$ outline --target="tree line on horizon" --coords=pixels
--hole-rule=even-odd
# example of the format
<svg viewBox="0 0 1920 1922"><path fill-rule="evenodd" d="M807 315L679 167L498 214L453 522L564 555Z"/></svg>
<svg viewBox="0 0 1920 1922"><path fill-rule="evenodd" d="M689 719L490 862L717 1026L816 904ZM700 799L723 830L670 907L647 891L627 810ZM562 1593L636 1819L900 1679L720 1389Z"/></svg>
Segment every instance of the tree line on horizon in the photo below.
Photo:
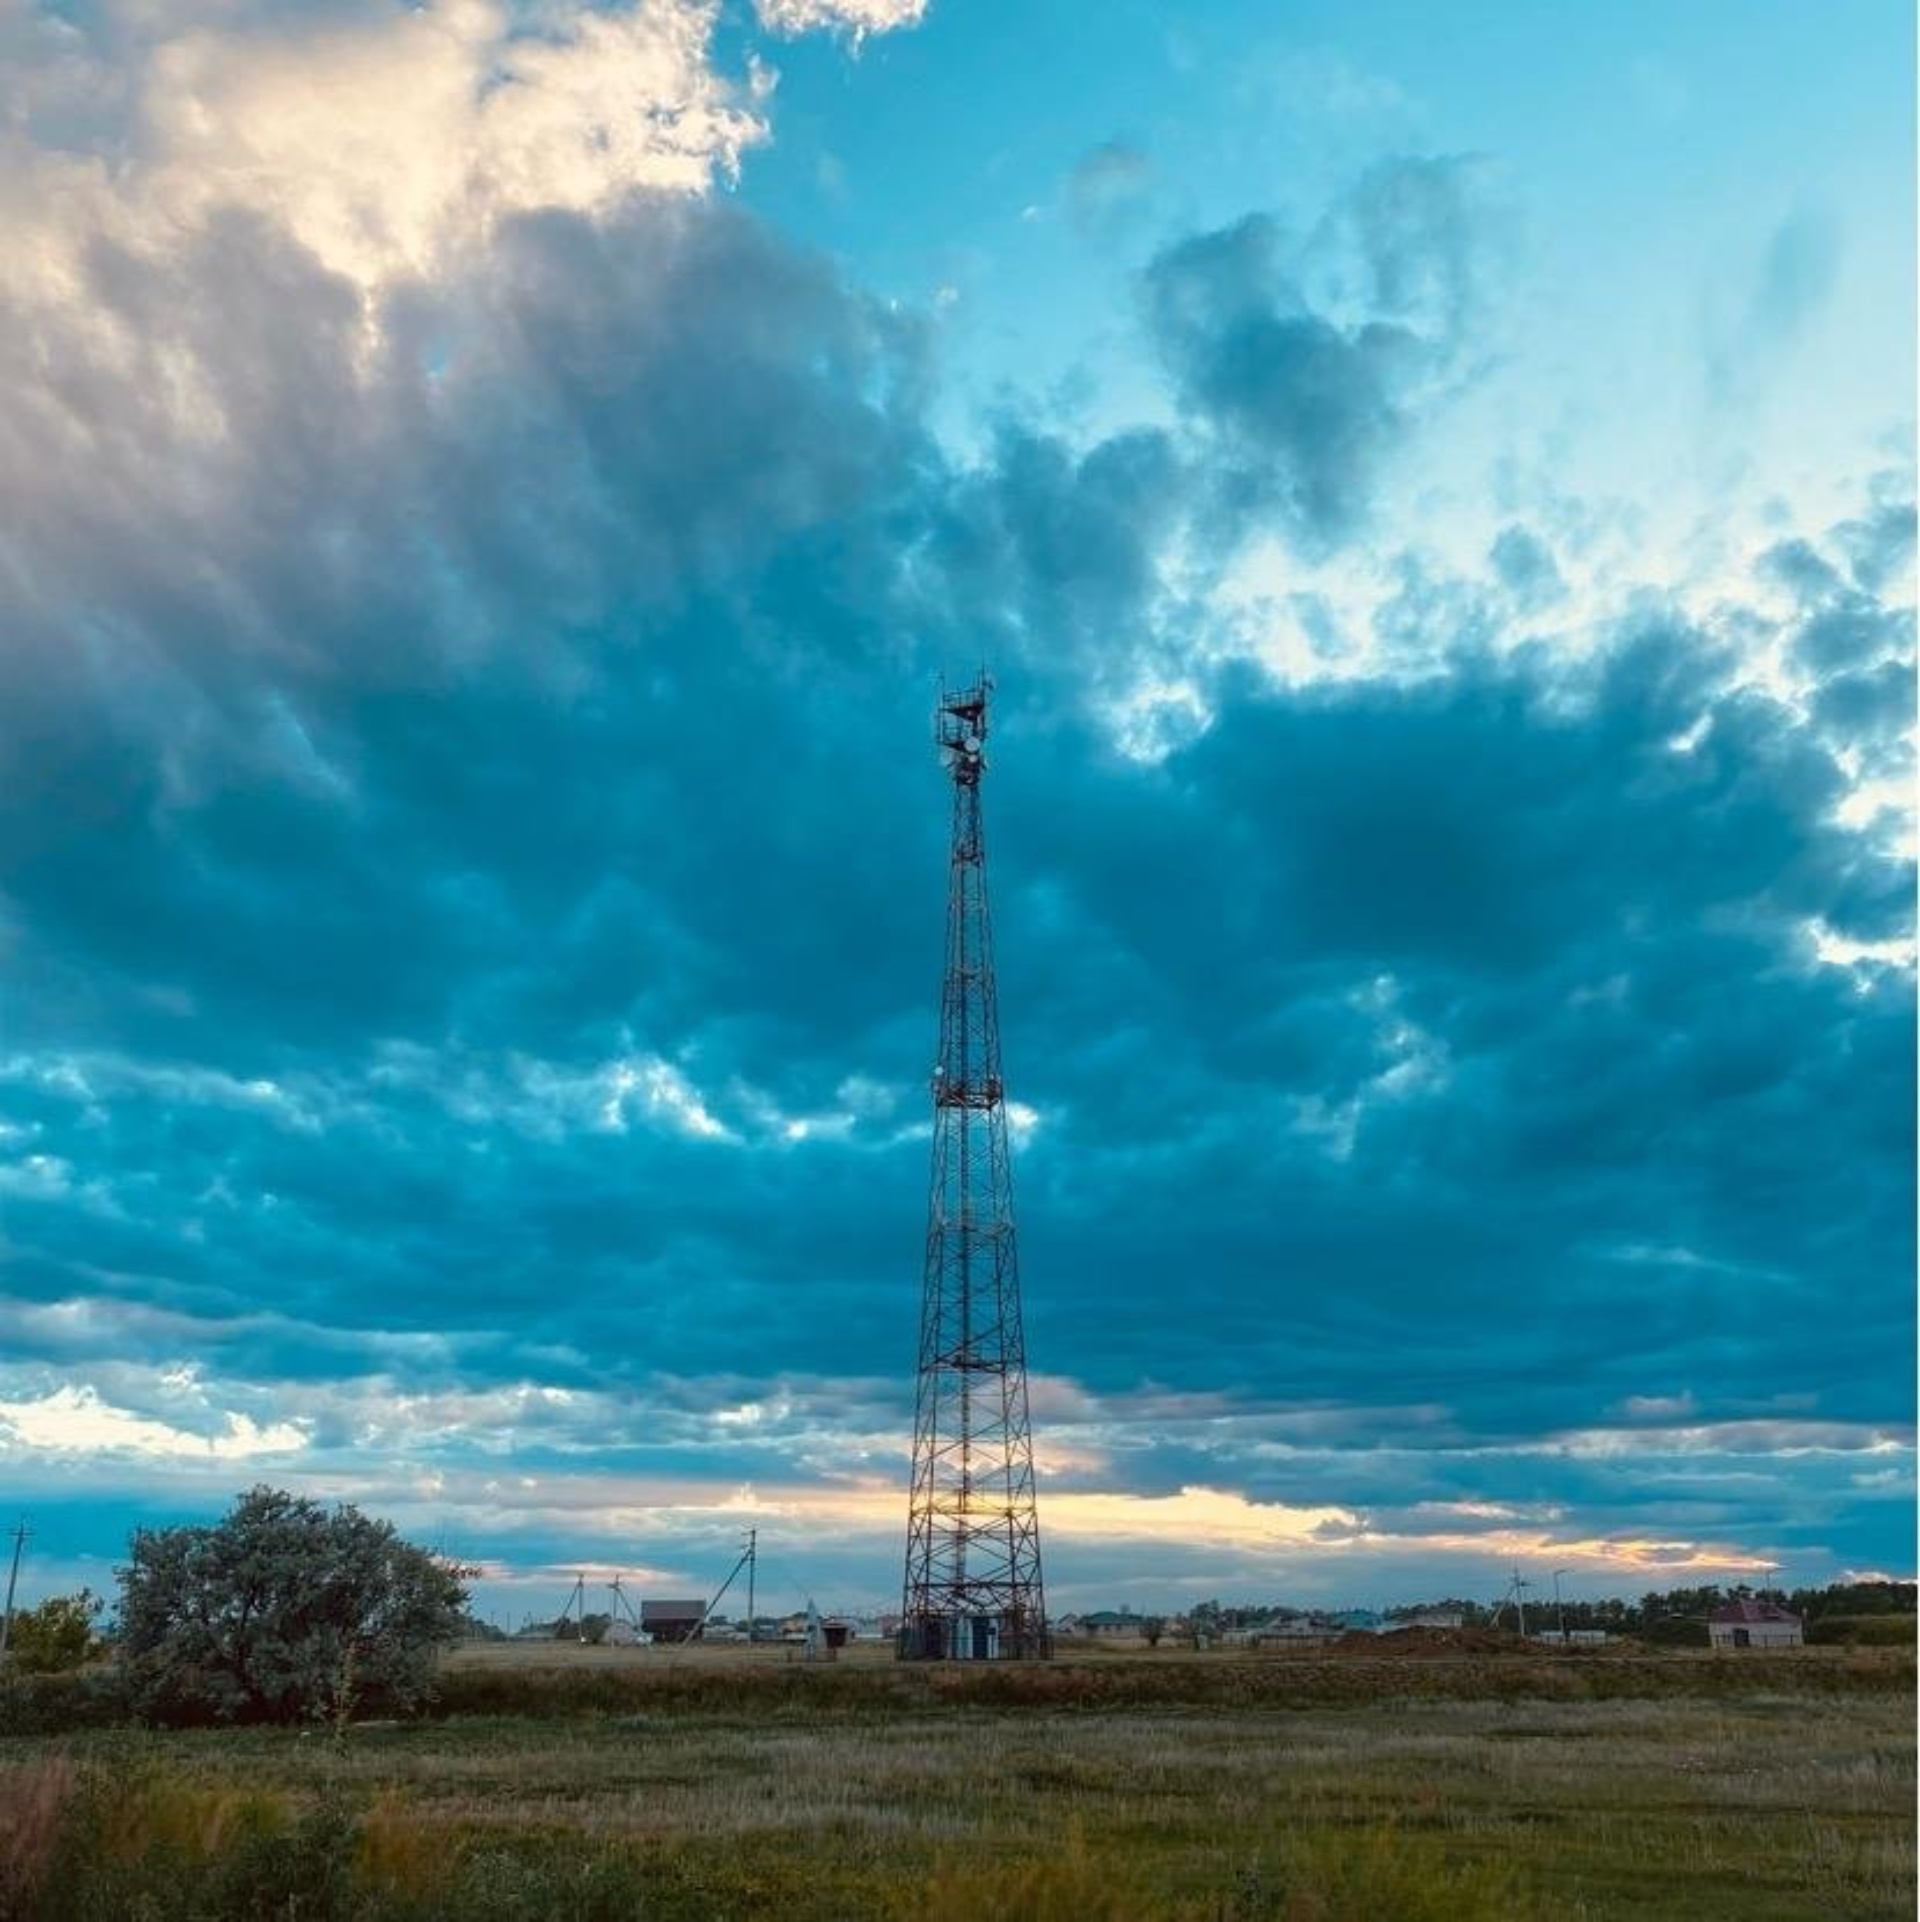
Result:
<svg viewBox="0 0 1920 1922"><path fill-rule="evenodd" d="M1813 1640L1816 1626L1914 1615L1920 1603L1920 1584L1874 1578L1787 1590L1776 1587L1701 1585L1649 1592L1636 1601L1618 1597L1588 1600L1535 1598L1526 1603L1526 1622L1537 1631L1601 1632L1659 1642L1704 1640L1705 1623L1717 1609L1742 1599L1778 1605L1800 1617ZM1167 1635L1217 1638L1220 1634L1252 1631L1276 1621L1340 1620L1342 1612L1269 1603L1224 1604L1209 1599L1192 1605L1184 1614L1143 1613L1138 1616L1142 1638L1154 1644ZM1380 1612L1381 1622L1408 1626L1424 1618L1454 1616L1467 1628L1516 1628L1516 1608L1511 1600L1490 1604L1459 1597L1394 1605Z"/></svg>

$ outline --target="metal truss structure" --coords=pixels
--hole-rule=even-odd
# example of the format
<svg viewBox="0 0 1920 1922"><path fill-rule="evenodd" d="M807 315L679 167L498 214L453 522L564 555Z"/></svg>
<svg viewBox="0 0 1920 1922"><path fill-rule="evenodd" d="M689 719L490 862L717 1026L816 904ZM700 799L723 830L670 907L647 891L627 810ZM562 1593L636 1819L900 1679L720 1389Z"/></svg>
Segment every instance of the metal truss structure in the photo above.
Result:
<svg viewBox="0 0 1920 1922"><path fill-rule="evenodd" d="M945 969L938 1058L932 1082L934 1125L900 1656L907 1659L1024 1659L1050 1654L1043 1590L981 808L990 684L983 673L971 688L940 695L936 737L953 790Z"/></svg>

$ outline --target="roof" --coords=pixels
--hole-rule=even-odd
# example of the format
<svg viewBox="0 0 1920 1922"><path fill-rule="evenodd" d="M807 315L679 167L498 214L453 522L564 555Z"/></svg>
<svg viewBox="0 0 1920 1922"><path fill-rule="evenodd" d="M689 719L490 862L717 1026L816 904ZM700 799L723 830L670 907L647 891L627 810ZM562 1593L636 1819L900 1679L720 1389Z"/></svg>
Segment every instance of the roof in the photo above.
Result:
<svg viewBox="0 0 1920 1922"><path fill-rule="evenodd" d="M643 1600L641 1604L642 1624L700 1618L706 1614L706 1604L702 1599L688 1600Z"/></svg>
<svg viewBox="0 0 1920 1922"><path fill-rule="evenodd" d="M1714 1610L1709 1618L1712 1623L1736 1624L1743 1623L1772 1623L1800 1625L1800 1617L1776 1604L1747 1598L1738 1598Z"/></svg>

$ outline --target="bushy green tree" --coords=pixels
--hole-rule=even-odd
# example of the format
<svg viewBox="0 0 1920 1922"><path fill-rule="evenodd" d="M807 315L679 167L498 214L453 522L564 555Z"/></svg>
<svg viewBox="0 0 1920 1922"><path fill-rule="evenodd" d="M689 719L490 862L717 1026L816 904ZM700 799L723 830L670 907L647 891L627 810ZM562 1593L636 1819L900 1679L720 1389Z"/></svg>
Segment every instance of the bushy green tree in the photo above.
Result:
<svg viewBox="0 0 1920 1922"><path fill-rule="evenodd" d="M94 1623L102 1604L84 1588L75 1595L50 1598L34 1608L15 1612L7 1641L7 1660L22 1673L54 1673L78 1669L94 1650Z"/></svg>
<svg viewBox="0 0 1920 1922"><path fill-rule="evenodd" d="M121 1578L122 1656L134 1703L151 1719L171 1722L345 1720L357 1711L406 1712L427 1697L439 1648L460 1635L466 1600L465 1571L400 1539L392 1527L347 1505L334 1508L262 1486L241 1497L218 1525L137 1531Z"/></svg>

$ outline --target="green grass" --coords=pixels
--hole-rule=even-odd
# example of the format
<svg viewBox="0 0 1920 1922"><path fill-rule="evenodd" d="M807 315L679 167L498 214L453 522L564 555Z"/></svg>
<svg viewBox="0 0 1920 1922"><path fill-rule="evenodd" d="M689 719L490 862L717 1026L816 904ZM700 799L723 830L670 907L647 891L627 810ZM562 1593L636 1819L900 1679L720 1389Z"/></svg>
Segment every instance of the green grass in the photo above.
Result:
<svg viewBox="0 0 1920 1922"><path fill-rule="evenodd" d="M327 1733L100 1731L0 1742L0 1912L64 1918L425 1918L778 1918L783 1922L1004 1917L1005 1922L1514 1922L1550 1918L1776 1922L1914 1914L1913 1658L1907 1651L1810 1651L1783 1659L1518 1657L1488 1661L1113 1659L1033 1670L850 1664L815 1670L765 1659L465 1665L447 1679L469 1711L428 1722Z"/></svg>

